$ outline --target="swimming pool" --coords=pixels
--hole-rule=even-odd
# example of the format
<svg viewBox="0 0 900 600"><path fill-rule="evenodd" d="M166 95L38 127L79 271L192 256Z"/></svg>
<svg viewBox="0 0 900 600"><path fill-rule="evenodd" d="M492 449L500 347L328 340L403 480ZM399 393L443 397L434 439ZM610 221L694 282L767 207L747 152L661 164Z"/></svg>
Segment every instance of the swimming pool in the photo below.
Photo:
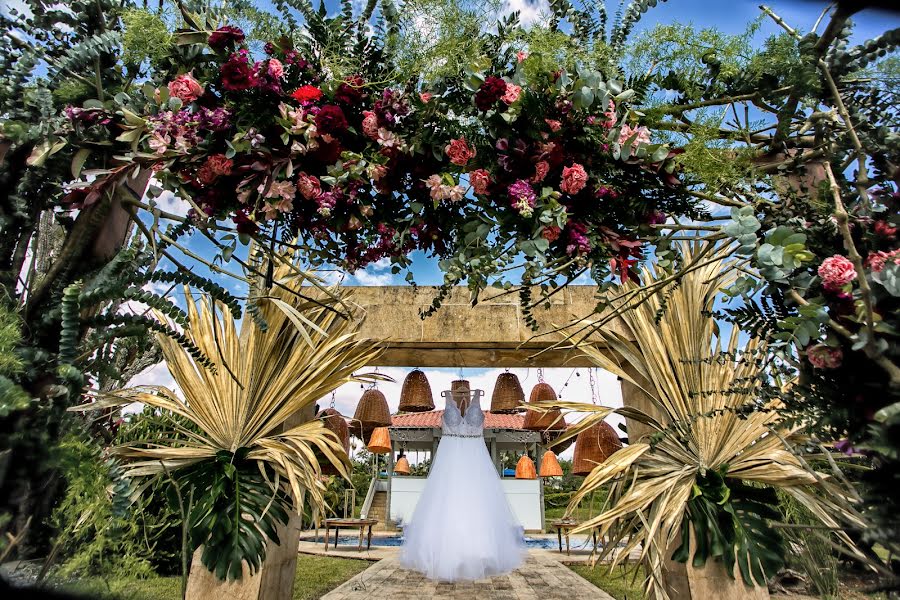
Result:
<svg viewBox="0 0 900 600"><path fill-rule="evenodd" d="M525 543L527 548L544 549L550 549L554 550L558 549L558 541L554 538L534 538L525 536ZM398 547L402 545L402 536L398 535L391 536L372 536L372 546L393 547ZM339 536L338 541L340 546L356 546L359 540L358 536ZM304 542L319 543L324 543L324 535L319 535L318 537L310 536L303 537L300 541ZM582 539L574 537L570 540L572 549L580 548L587 543L587 539ZM330 543L333 543L334 539L333 534L330 538Z"/></svg>

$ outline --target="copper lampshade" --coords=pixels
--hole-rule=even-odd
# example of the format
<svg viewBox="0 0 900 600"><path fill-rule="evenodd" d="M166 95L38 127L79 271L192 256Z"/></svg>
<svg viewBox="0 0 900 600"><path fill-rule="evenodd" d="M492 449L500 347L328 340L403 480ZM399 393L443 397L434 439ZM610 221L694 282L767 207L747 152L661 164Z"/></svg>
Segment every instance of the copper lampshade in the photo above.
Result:
<svg viewBox="0 0 900 600"><path fill-rule="evenodd" d="M499 375L495 384L492 395L490 412L495 413L514 413L523 411L521 406L525 401L525 395L518 377L513 373L505 372Z"/></svg>
<svg viewBox="0 0 900 600"><path fill-rule="evenodd" d="M534 462L526 455L522 455L519 460L516 467L515 476L516 479L536 479L537 475Z"/></svg>
<svg viewBox="0 0 900 600"><path fill-rule="evenodd" d="M383 454L390 453L392 449L389 431L387 427L378 427L373 430L367 446L367 449L374 454Z"/></svg>
<svg viewBox="0 0 900 600"><path fill-rule="evenodd" d="M548 450L544 454L541 461L540 476L543 477L558 477L563 475L563 472L557 457L553 451Z"/></svg>
<svg viewBox="0 0 900 600"><path fill-rule="evenodd" d="M576 439L572 471L574 475L589 475L595 467L602 463L618 450L622 448L622 444L613 427L604 421L600 421L580 433Z"/></svg>
<svg viewBox="0 0 900 600"><path fill-rule="evenodd" d="M401 456L397 461L394 466L393 472L397 474L404 475L409 475L411 471L410 466L408 460L405 456Z"/></svg>
<svg viewBox="0 0 900 600"><path fill-rule="evenodd" d="M404 412L426 412L435 409L432 391L424 372L416 368L408 374L404 381L400 396L399 411Z"/></svg>

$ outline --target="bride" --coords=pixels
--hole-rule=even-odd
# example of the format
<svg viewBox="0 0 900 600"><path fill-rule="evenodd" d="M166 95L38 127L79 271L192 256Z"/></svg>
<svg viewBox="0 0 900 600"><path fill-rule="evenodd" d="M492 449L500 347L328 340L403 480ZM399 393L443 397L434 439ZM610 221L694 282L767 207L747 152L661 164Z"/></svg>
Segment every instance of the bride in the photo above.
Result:
<svg viewBox="0 0 900 600"><path fill-rule="evenodd" d="M402 567L423 573L430 579L445 581L476 580L512 571L522 564L525 554L523 530L513 515L483 438L484 414L479 403L480 391L475 391L472 402L462 402L464 414L453 398L458 392L445 392L446 404L442 419L442 437L426 484L410 522L404 525L404 540L400 560Z"/></svg>

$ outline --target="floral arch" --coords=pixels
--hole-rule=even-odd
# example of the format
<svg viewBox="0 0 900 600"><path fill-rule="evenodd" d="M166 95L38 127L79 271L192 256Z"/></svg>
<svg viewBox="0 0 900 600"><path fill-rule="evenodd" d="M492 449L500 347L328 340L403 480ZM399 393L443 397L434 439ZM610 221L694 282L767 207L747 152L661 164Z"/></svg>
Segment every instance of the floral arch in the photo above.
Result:
<svg viewBox="0 0 900 600"><path fill-rule="evenodd" d="M185 22L195 27L178 33L179 50L192 59L175 61L165 86L144 85L141 99L118 95L116 101L69 109L69 141L106 135L120 149L117 168L88 170L67 196L75 208L98 203L104 192L140 170L153 172L152 196L169 189L193 205L185 224L209 233L225 259L252 237L264 245L297 241L313 263L328 263L354 270L388 257L398 273L410 264L408 253L418 250L440 259L447 289L465 279L475 294L489 284L508 284L504 274L519 260L524 284L555 284L588 273L599 282L612 272L624 279L644 253L640 237L671 216L699 214L683 187L674 159L679 150L650 142L650 133L627 103L637 92L616 79L574 63L567 65L509 47L497 53L492 62L453 78L432 81L385 78L377 49L366 48L359 73L335 77L284 40L267 43L258 60L251 56L244 33L235 26L200 26L200 16L185 12ZM89 143L76 157L73 172L80 173L93 151ZM131 198L125 203L169 218L156 207Z"/></svg>

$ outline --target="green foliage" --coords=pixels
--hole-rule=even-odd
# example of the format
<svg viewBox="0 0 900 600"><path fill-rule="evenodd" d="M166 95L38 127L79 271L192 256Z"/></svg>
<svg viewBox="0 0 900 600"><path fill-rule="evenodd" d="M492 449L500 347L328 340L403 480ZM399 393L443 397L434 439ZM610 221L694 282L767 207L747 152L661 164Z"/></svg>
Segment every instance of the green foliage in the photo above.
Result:
<svg viewBox="0 0 900 600"><path fill-rule="evenodd" d="M242 577L242 561L246 561L251 573L255 573L265 559L268 540L279 543L276 527L280 524L286 524L288 519L289 500L282 491L273 492L270 482L276 479L275 473L262 473L258 462L246 460L246 449L240 449L235 453L220 451L214 460L204 461L195 466L184 469L177 475L184 495L193 500L190 514L190 535L192 550L203 546L202 563L221 580L236 580ZM170 487L170 502L175 491Z"/></svg>
<svg viewBox="0 0 900 600"><path fill-rule="evenodd" d="M798 526L785 529L785 536L793 551L787 555L788 565L806 574L818 594L827 599L837 598L838 586L838 561L829 542L830 532L817 531L814 527L817 523L816 519L804 505L788 494L779 493L779 504L786 523ZM806 530L803 526L809 526Z"/></svg>
<svg viewBox="0 0 900 600"><path fill-rule="evenodd" d="M57 572L61 576L129 573L135 576L149 576L153 573L149 559L151 549L144 546L141 525L131 512L129 497L132 491L130 483L122 478L118 465L110 459L103 458L100 448L93 442L76 435L71 435L62 441L57 452L58 461L66 487L65 492L50 518L58 535L55 543L60 549L62 564Z"/></svg>
<svg viewBox="0 0 900 600"><path fill-rule="evenodd" d="M123 42L124 52L122 58L125 63L133 65L139 65L148 59L153 66L162 62L168 55L173 42L173 37L161 16L142 9L131 9L123 12L122 17L125 27Z"/></svg>
<svg viewBox="0 0 900 600"><path fill-rule="evenodd" d="M672 554L672 560L685 563L690 559L693 567L702 568L710 558L723 562L727 573L733 574L736 561L745 585L765 586L784 564L784 540L780 533L771 527L769 521L778 519L780 515L776 508L777 496L773 488L752 487L739 481L727 479L719 472L707 471L705 475L698 477L681 530L682 543ZM694 554L689 556L693 544Z"/></svg>

